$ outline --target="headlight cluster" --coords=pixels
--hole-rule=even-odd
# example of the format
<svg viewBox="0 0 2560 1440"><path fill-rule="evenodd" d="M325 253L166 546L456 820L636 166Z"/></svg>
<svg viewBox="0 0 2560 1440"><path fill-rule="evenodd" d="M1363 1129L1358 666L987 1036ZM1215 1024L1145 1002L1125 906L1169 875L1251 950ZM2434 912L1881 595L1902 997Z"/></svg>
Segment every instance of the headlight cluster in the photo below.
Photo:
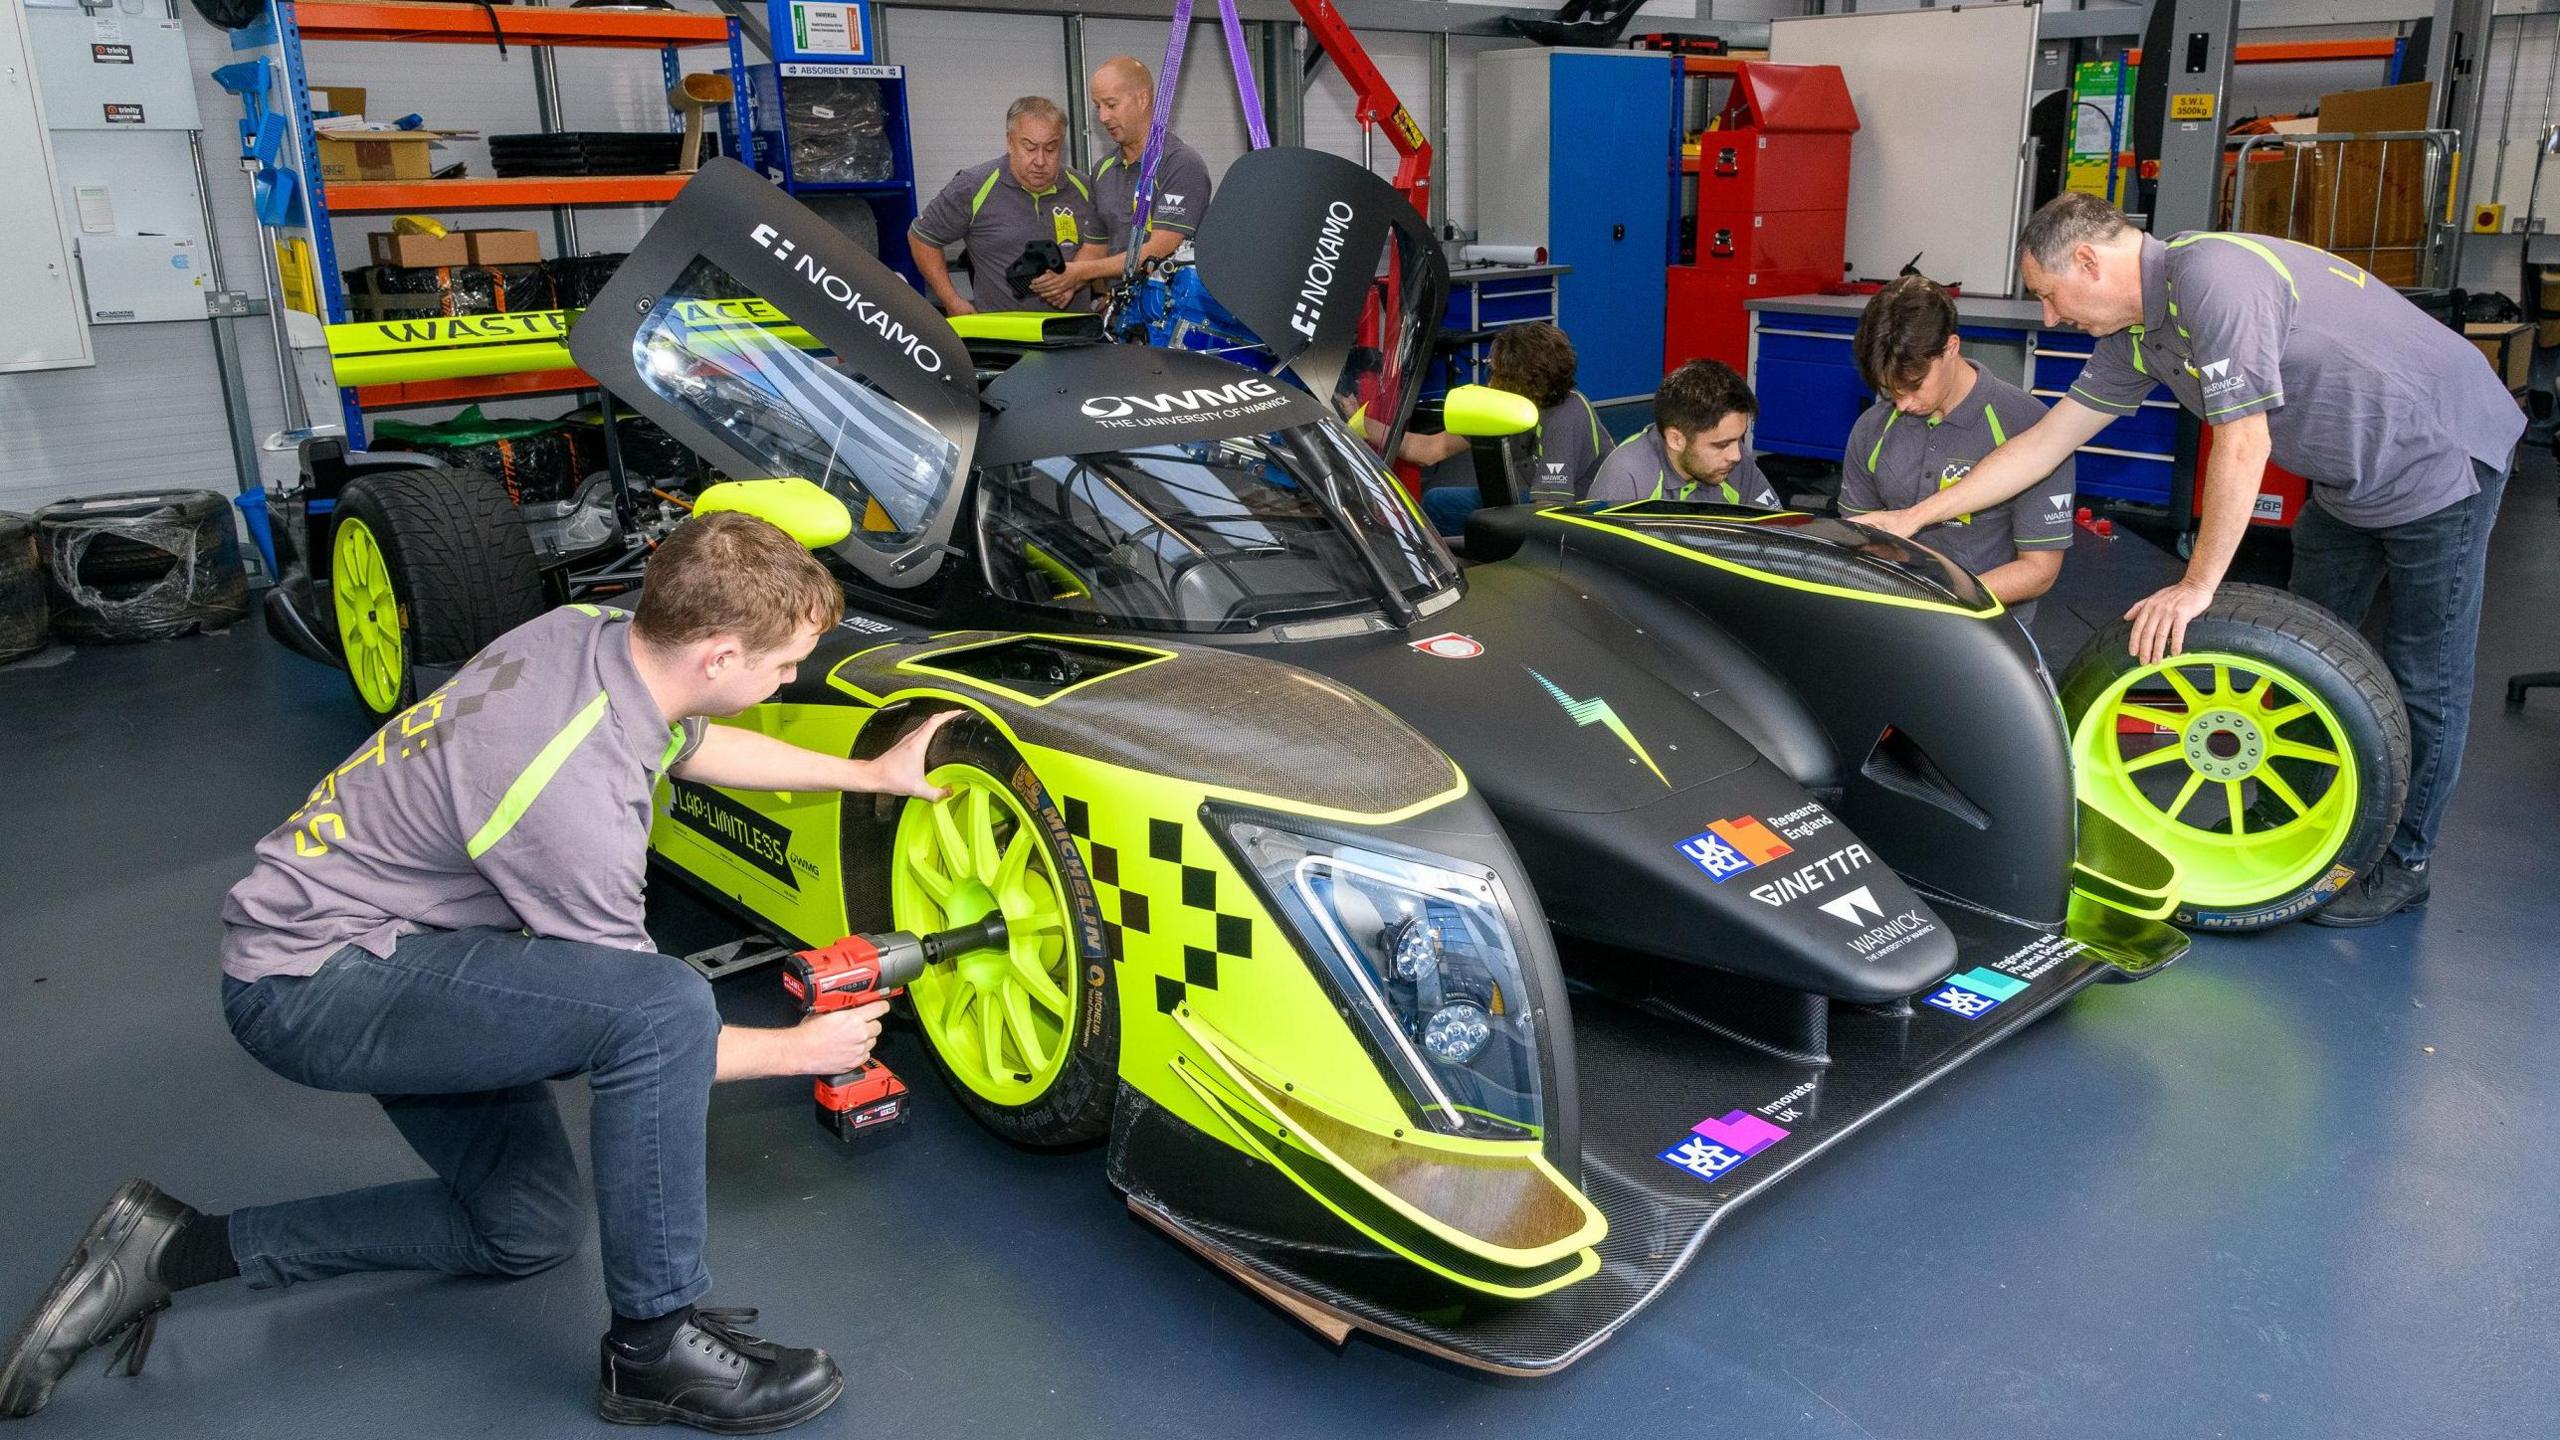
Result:
<svg viewBox="0 0 2560 1440"><path fill-rule="evenodd" d="M1402 1083L1417 1121L1442 1133L1490 1139L1534 1138L1543 1126L1536 1000L1525 982L1500 879L1481 868L1388 845L1359 846L1279 828L1265 821L1234 820L1227 832L1276 910L1323 965L1333 988L1387 1068Z"/></svg>

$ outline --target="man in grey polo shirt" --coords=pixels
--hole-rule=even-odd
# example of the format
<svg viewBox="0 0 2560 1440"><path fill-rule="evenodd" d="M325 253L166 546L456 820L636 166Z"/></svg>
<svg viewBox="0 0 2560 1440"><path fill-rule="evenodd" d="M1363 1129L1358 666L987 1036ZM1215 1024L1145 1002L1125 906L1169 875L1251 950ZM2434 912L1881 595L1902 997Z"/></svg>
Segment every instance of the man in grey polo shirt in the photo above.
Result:
<svg viewBox="0 0 2560 1440"><path fill-rule="evenodd" d="M1097 121L1116 147L1092 172L1093 198L1103 226L1104 255L1073 262L1061 276L1043 276L1036 286L1043 298L1066 304L1075 289L1095 282L1112 283L1124 272L1136 221L1138 175L1154 118L1155 92L1151 74L1140 60L1123 55L1106 60L1090 78L1090 93ZM1195 232L1209 202L1212 184L1208 166L1200 154L1167 128L1155 172L1153 201L1141 254L1146 261L1172 256Z"/></svg>
<svg viewBox="0 0 2560 1440"><path fill-rule="evenodd" d="M1869 517L1900 533L2017 494L2116 418L2132 413L2156 381L2217 430L2205 481L2203 520L2186 577L2131 609L2133 652L2147 664L2182 650L2186 625L2209 605L2245 531L2268 458L2310 479L2313 494L2294 530L2293 591L2360 625L2387 571L2393 592L2383 651L2407 706L2412 742L2410 789L2387 858L2311 919L2333 925L2367 925L2426 902L2428 861L2458 773L2468 722L2487 543L2525 419L2477 349L2358 267L2320 250L2271 237L2199 231L2163 241L2136 231L2111 205L2073 193L2039 209L2022 234L2022 278L2053 324L2068 322L2101 339L2078 381L2043 421L1978 465L1965 482L1888 516Z"/></svg>
<svg viewBox="0 0 2560 1440"><path fill-rule="evenodd" d="M1889 283L1864 307L1853 343L1861 377L1879 397L1850 431L1838 508L1849 517L1910 505L1956 483L2014 434L2023 434L2044 417L2045 407L2030 395L1962 357L1955 303L1942 286L1915 274ZM1955 515L1915 537L1974 572L2024 625L2032 625L2036 598L2052 587L2073 536L2074 463L2068 457L2031 490L2009 502Z"/></svg>
<svg viewBox="0 0 2560 1440"><path fill-rule="evenodd" d="M1664 377L1654 401L1654 424L1618 445L1594 472L1586 498L1619 503L1653 499L1698 500L1776 509L1780 502L1743 439L1758 407L1750 388L1732 368L1714 360L1692 360Z"/></svg>
<svg viewBox="0 0 2560 1440"><path fill-rule="evenodd" d="M912 256L931 296L952 316L984 311L1065 310L1073 306L1044 298L1050 289L1034 280L1017 292L1007 274L1032 246L1055 243L1060 264L1045 271L1044 278L1061 277L1067 265L1101 255L1103 230L1087 183L1064 160L1065 116L1059 106L1044 97L1028 96L1013 101L1006 114L1006 154L958 172L912 223L908 239ZM952 284L945 249L961 243L971 274L970 292L964 299Z"/></svg>

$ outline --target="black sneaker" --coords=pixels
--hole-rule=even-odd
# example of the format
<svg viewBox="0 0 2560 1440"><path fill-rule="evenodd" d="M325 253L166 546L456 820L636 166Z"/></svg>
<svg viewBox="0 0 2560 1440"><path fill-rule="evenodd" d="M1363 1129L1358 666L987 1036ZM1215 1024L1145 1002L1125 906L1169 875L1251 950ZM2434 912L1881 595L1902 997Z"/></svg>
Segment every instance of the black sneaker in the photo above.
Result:
<svg viewBox="0 0 2560 1440"><path fill-rule="evenodd" d="M2400 912L2424 909L2431 891L2424 862L2412 867L2388 855L2338 894L2329 904L2306 917L2313 924L2344 928L2375 925Z"/></svg>
<svg viewBox="0 0 2560 1440"><path fill-rule="evenodd" d="M607 1338L603 1344L597 1409L604 1420L625 1424L677 1423L720 1434L758 1434L789 1428L824 1412L839 1396L844 1385L840 1369L823 1350L778 1347L741 1329L755 1320L756 1310L696 1308L668 1341L665 1352L653 1358L639 1358Z"/></svg>
<svg viewBox="0 0 2560 1440"><path fill-rule="evenodd" d="M128 1181L104 1204L53 1283L23 1320L0 1367L0 1417L32 1416L46 1404L56 1384L84 1352L122 1337L108 1369L139 1375L156 1327L158 1313L170 1305L170 1291L157 1274L162 1247L198 1213L139 1179Z"/></svg>

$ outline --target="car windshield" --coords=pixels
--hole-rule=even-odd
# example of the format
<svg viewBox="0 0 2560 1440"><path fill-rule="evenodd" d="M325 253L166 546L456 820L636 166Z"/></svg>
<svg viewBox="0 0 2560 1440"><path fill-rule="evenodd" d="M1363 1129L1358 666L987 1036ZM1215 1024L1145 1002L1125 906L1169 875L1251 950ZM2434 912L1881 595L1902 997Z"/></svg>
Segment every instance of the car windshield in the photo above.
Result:
<svg viewBox="0 0 2560 1440"><path fill-rule="evenodd" d="M1001 598L1110 622L1181 631L1221 632L1255 629L1281 619L1380 609L1389 588L1400 605L1412 605L1456 583L1456 566L1370 452L1328 420L1261 434L1049 458L991 467L980 478L981 549L991 588Z"/></svg>
<svg viewBox="0 0 2560 1440"><path fill-rule="evenodd" d="M662 295L633 337L633 364L644 384L764 466L764 475L804 477L837 495L857 517L856 537L879 548L902 549L922 532L957 479L959 449L920 417L841 367L815 340L709 260L698 260Z"/></svg>

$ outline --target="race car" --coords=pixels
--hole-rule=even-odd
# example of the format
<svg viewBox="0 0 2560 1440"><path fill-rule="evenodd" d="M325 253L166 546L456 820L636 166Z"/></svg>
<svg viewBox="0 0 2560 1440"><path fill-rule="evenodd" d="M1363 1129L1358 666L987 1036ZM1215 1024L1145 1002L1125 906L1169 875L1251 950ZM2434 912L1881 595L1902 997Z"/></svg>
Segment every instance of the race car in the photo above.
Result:
<svg viewBox="0 0 2560 1440"><path fill-rule="evenodd" d="M2076 736L2025 634L1971 575L1925 549L1838 519L1677 503L1489 509L1453 558L1334 402L1353 369L1395 396L1384 445L1408 415L1445 274L1417 216L1356 164L1280 149L1239 160L1201 232L1201 275L1287 373L994 320L973 345L881 266L742 166L715 162L691 182L568 335L575 363L726 476L692 504L759 512L811 543L845 584L849 615L774 700L732 721L835 753L876 754L933 711L961 709L931 753L940 803L668 786L651 842L658 859L780 939L818 945L855 930L943 931L1002 913L1007 941L934 966L911 987L915 1021L961 1103L1000 1136L1043 1148L1106 1141L1110 1179L1138 1214L1328 1334L1364 1330L1480 1368L1543 1374L1590 1353L1685 1268L1723 1212L2091 982L2151 975L2178 957L2190 858L2246 852L2262 911L2333 892L2391 789L2387 748L2364 744L2353 636L2288 611L2281 622L2341 663L2283 663L2243 616L2204 622L2193 665L2082 667L2065 687L2088 697ZM1385 356L1352 355L1358 291L1391 266L1414 307ZM1461 391L1447 413L1497 448L1526 402ZM774 314L712 314L704 299L744 294Z"/></svg>

